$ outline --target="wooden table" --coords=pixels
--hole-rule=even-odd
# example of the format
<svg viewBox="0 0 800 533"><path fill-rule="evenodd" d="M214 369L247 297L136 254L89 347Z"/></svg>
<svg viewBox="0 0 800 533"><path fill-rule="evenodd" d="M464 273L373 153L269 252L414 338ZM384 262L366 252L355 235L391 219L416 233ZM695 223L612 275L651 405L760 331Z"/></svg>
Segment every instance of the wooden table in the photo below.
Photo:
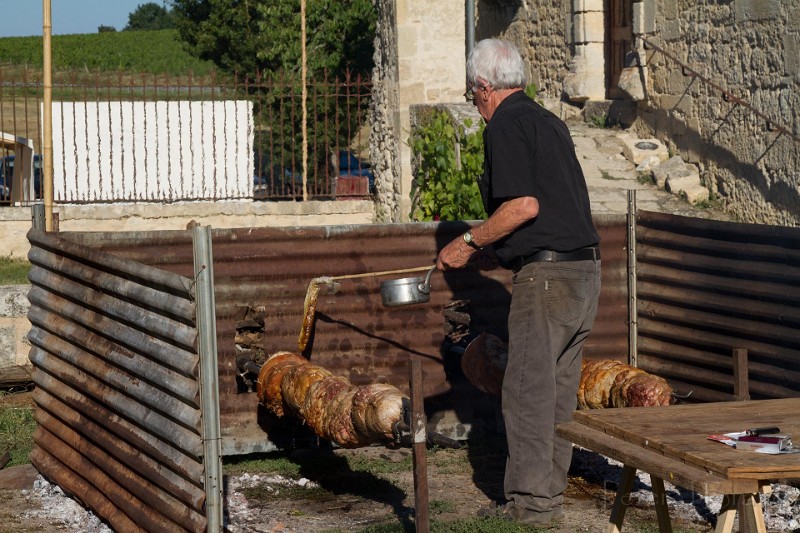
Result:
<svg viewBox="0 0 800 533"><path fill-rule="evenodd" d="M762 533L766 532L759 494L768 488L770 480L800 479L800 454L772 455L740 450L706 438L712 434L736 432L755 427L778 426L782 434L792 436L795 441L800 440L800 398L789 399L726 402L658 407L640 407L575 411L573 421L557 426L558 434L581 446L621 462L624 466L607 532L612 533L620 532L627 507L626 495L630 493L637 469L650 474L659 528L662 533L671 531L663 481L706 495L725 495L715 531L719 533L731 533L738 505L743 519L750 529Z"/></svg>

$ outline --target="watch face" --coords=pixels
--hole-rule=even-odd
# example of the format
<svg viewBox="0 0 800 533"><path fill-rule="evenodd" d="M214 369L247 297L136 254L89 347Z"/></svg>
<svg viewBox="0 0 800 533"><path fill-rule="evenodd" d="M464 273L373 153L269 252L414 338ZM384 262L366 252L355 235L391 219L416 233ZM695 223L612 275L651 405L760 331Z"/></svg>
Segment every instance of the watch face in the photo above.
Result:
<svg viewBox="0 0 800 533"><path fill-rule="evenodd" d="M471 243L473 239L472 240L472 236L471 232L467 231L463 236L464 240L468 243Z"/></svg>

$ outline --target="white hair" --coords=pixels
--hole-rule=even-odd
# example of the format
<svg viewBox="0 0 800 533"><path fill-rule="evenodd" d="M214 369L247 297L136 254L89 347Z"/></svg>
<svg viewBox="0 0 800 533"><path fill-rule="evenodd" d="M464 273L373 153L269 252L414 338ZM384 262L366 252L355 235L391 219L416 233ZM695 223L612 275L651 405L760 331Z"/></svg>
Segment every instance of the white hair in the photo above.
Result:
<svg viewBox="0 0 800 533"><path fill-rule="evenodd" d="M477 83L480 78L495 89L525 88L526 81L525 65L515 45L508 41L497 39L487 39L479 41L470 53L467 62L467 80L470 85Z"/></svg>

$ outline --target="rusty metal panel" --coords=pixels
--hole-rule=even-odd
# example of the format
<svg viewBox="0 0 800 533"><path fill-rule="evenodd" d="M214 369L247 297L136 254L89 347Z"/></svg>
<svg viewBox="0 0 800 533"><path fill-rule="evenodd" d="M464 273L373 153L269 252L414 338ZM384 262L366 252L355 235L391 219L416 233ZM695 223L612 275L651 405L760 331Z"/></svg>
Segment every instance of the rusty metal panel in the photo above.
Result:
<svg viewBox="0 0 800 533"><path fill-rule="evenodd" d="M640 367L666 377L680 394L692 393L692 398L699 401L721 401L733 399L733 349L747 349L750 396L756 399L800 396L800 287L800 229L715 221L640 211L637 217L637 257L638 345Z"/></svg>
<svg viewBox="0 0 800 533"><path fill-rule="evenodd" d="M27 234L31 243L30 340L38 424L31 459L39 471L76 496L120 531L204 531L206 527L198 374L197 335L192 280L64 239L61 235L32 230Z"/></svg>
<svg viewBox="0 0 800 533"><path fill-rule="evenodd" d="M433 265L438 249L468 229L466 222L310 227L218 229L213 232L215 288L219 358L220 397L223 432L227 443L226 454L271 449L264 433L279 424L259 409L255 394L248 392L236 366L237 350L234 341L237 325L251 307L265 306L263 351L269 353L281 350L296 351L303 315L303 304L310 280L322 276L339 276ZM421 273L338 280L334 291L322 291L317 300L315 328L305 354L314 362L358 384L384 381L408 391L408 358L420 358L425 376L424 390L431 417L438 418L437 410L453 410L456 403L481 401L482 396L460 381L459 354L449 353L445 338L443 309L452 300L470 300L474 329L505 335L512 275L503 269L487 272L467 270L433 274L430 303L388 309L381 304L380 281L425 274ZM603 285L595 328L585 347L586 357L626 360L628 343L626 226L624 216L604 216L594 219L602 238ZM186 276L191 276L192 254L190 231L136 233L62 233L74 242ZM473 413L459 404L460 421L468 423Z"/></svg>

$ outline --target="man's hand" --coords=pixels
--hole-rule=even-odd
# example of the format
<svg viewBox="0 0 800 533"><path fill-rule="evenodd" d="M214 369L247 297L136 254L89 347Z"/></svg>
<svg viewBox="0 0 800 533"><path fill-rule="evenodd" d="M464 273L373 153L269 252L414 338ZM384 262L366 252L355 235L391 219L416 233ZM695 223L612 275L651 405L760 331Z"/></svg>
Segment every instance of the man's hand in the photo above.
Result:
<svg viewBox="0 0 800 533"><path fill-rule="evenodd" d="M462 268L467 264L474 253L478 251L465 242L462 236L459 236L446 245L440 252L437 258L436 264L436 268L443 271Z"/></svg>

